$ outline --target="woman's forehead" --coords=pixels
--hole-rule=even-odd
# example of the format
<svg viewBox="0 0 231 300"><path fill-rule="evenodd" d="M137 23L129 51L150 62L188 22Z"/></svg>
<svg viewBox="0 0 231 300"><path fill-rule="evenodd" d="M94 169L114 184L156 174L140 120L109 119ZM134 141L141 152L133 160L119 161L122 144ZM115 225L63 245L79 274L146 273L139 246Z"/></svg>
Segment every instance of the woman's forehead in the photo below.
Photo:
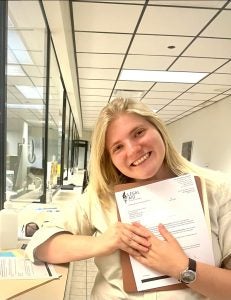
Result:
<svg viewBox="0 0 231 300"><path fill-rule="evenodd" d="M150 126L154 127L150 122L145 119L145 117L139 115L134 113L123 113L119 115L118 115L112 120L108 126L106 133L106 146L109 147L113 144L117 142L121 139L127 135L132 133L135 130L141 126Z"/></svg>
<svg viewBox="0 0 231 300"><path fill-rule="evenodd" d="M147 122L146 118L144 116L131 112L123 112L116 114L113 119L109 122L109 126L108 127L113 125L114 123L118 123L126 121L126 122L129 121L130 123L133 122Z"/></svg>

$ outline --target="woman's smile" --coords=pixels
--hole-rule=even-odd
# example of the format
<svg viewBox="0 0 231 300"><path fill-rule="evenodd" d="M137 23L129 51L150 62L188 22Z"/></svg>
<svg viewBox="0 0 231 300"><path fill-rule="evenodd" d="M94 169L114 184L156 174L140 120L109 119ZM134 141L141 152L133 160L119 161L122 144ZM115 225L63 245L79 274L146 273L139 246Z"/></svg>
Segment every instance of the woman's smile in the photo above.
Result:
<svg viewBox="0 0 231 300"><path fill-rule="evenodd" d="M132 166L137 166L141 164L145 161L150 157L151 153L150 152L146 154L141 157L137 160L132 163Z"/></svg>

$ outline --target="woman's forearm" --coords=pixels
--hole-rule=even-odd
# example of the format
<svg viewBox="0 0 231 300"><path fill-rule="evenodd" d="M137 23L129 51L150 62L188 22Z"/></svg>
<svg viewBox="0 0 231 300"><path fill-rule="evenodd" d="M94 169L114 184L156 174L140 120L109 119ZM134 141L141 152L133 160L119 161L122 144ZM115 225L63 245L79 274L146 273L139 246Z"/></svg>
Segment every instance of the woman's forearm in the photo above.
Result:
<svg viewBox="0 0 231 300"><path fill-rule="evenodd" d="M190 288L208 297L209 299L214 300L230 300L231 298L231 270L223 269L208 265L203 263L197 262L197 278L195 282L191 284L190 283Z"/></svg>
<svg viewBox="0 0 231 300"><path fill-rule="evenodd" d="M61 232L51 237L46 241L42 244L37 247L35 253L35 257L40 260L45 261L49 263L64 263L72 261L85 259L96 256L98 249L95 247L96 243L96 238L93 236L85 236L75 235Z"/></svg>

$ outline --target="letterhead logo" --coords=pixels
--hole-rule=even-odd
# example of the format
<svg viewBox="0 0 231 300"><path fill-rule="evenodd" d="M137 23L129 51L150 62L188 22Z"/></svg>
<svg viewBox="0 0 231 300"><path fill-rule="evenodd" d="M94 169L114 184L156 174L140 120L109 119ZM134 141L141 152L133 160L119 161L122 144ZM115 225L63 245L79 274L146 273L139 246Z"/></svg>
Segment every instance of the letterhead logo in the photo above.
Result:
<svg viewBox="0 0 231 300"><path fill-rule="evenodd" d="M127 196L125 192L123 192L122 197L126 205L127 201Z"/></svg>
<svg viewBox="0 0 231 300"><path fill-rule="evenodd" d="M125 191L122 193L122 197L125 203L126 205L127 203L127 202L139 199L140 198L140 194L138 190L134 190L130 191Z"/></svg>

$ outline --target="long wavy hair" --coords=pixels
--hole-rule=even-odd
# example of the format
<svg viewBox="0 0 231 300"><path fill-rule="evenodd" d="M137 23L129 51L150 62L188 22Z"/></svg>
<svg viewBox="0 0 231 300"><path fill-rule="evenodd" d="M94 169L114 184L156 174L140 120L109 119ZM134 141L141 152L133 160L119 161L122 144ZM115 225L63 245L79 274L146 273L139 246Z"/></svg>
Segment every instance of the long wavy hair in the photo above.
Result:
<svg viewBox="0 0 231 300"><path fill-rule="evenodd" d="M187 173L191 173L195 175L199 175L203 174L203 169L191 163L182 156L175 148L170 138L165 125L161 119L149 108L144 103L135 101L133 99L123 98L116 98L106 106L103 109L100 114L93 133L92 137L91 150L89 164L89 183L88 188L92 191L96 193L103 207L109 207L110 200L113 196L114 192L114 186L117 184L126 183L131 181L131 179L122 174L113 164L109 154L105 146L105 138L107 129L111 121L118 117L121 113L131 113L136 114L144 118L154 126L159 132L163 140L165 147L165 155L164 162L173 173L178 176Z"/></svg>

